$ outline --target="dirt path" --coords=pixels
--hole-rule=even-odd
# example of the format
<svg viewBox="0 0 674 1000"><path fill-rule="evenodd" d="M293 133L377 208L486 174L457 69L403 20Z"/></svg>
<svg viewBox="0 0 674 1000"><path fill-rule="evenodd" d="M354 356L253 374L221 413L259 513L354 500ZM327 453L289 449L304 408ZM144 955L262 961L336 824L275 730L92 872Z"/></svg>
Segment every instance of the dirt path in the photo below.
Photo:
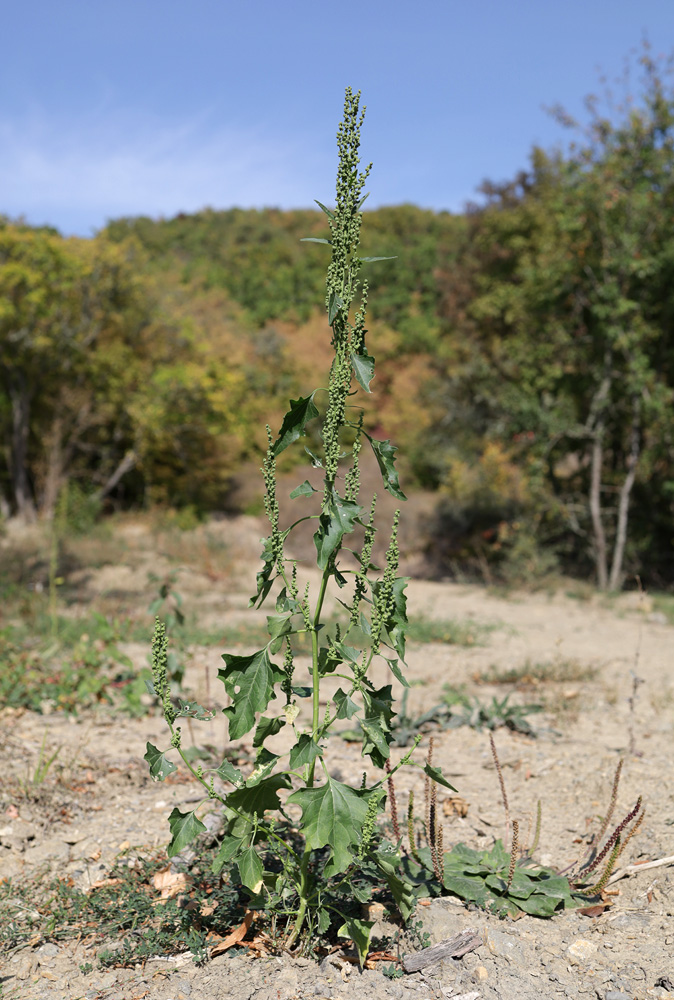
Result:
<svg viewBox="0 0 674 1000"><path fill-rule="evenodd" d="M625 598L609 607L558 596L533 595L504 599L473 587L413 581L408 588L411 615L473 622L481 645L409 644L410 716L437 704L446 683L487 700L514 690L513 700L545 702L546 712L530 719L542 731L536 740L501 729L496 735L513 815L527 823L539 798L544 812L538 861L561 869L577 856L591 820L604 812L618 759L626 756L616 816L624 814L641 794L648 814L624 861L648 861L674 855L673 686L674 629L651 612L647 599ZM322 965L285 957L260 959L228 953L203 967L158 958L135 970L79 971L96 957L84 944L35 943L3 958L0 997L21 1000L44 998L137 1000L283 1000L297 997L430 998L460 997L508 1000L556 997L674 997L674 867L664 866L637 873L614 884L613 906L595 918L567 912L547 921L529 917L505 922L446 898L418 908L419 918L435 943L471 926L482 937L482 946L459 961L447 960L425 972L390 980L374 969L360 973L338 958ZM146 741L164 741L164 725L155 717L132 720L99 713L76 719L6 710L2 713L0 819L0 880L42 874L49 868L83 889L105 876L119 851L166 844L168 813L192 799L195 789L181 778L153 785L142 760ZM468 803L467 816L448 818L444 842L486 847L503 834L503 812L486 734L464 727L436 735L435 758ZM221 649L193 648L186 682L201 697L217 698L215 677ZM210 581L208 616L240 621L244 598ZM34 770L44 736L48 747L62 747L57 763L37 792L24 795L19 786ZM355 747L334 737L328 746L328 765L352 779L364 769ZM404 810L410 789L423 798L423 782L417 770L402 771L397 792ZM488 684L483 677L517 669L521 685ZM206 738L222 747L225 728L217 722ZM141 663L147 650L130 644L126 650ZM631 706L634 672L643 681ZM533 685L536 674L556 678Z"/></svg>

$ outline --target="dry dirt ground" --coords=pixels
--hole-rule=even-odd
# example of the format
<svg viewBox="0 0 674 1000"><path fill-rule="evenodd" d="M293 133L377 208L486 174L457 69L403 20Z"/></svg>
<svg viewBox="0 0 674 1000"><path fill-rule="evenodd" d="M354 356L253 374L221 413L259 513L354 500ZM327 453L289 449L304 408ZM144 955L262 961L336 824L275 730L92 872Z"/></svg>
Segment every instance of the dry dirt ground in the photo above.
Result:
<svg viewBox="0 0 674 1000"><path fill-rule="evenodd" d="M580 839L605 811L617 762L625 758L616 816L623 816L642 794L647 818L619 864L653 861L674 856L674 676L674 629L652 606L647 596L627 595L608 604L596 598L577 600L559 593L494 595L478 587L413 580L408 587L409 612L416 617L477 623L475 645L409 644L410 716L439 702L444 683L460 687L484 700L513 691L513 700L544 702L547 711L530 719L540 732L536 740L501 728L495 733L513 815L526 826L540 798L544 816L537 860L562 870L584 849ZM188 958L168 961L160 955L135 969L81 972L80 964L97 960L87 941L56 944L42 938L0 959L0 996L17 1000L187 1000L282 1000L308 997L497 1000L598 997L602 1000L674 996L674 865L666 864L633 872L612 885L612 905L595 918L568 911L550 919L499 920L447 897L417 909L433 943L471 927L481 936L481 947L459 960L448 959L419 973L388 980L376 968L362 972L338 956L321 964L279 956L260 958L231 951L198 968ZM175 805L185 808L195 794L191 785L181 779L153 785L142 760L147 740L160 744L165 740L162 720L151 716L134 720L102 710L75 718L5 709L0 734L0 879L44 878L48 869L84 888L104 877L121 850L155 848L167 842L167 817ZM464 727L435 735L435 758L468 804L467 814L446 819L445 842L487 847L503 834L503 807L486 734ZM253 517L211 526L228 555L226 568L213 565L211 542L180 576L180 589L205 624L226 630L246 619L245 607L262 527ZM128 524L112 544L115 560L80 573L81 599L111 609L146 607L147 570L162 572L181 559L180 544L164 542L140 554L136 542L146 529ZM221 704L216 673L222 648L192 647L186 682L199 698ZM333 737L328 748L328 765L353 781L364 768L355 746ZM22 793L21 776L32 773L44 739L47 748L61 747L59 759L34 797ZM408 767L399 776L398 795L404 811L410 789L423 799L422 772ZM513 668L521 674L520 685L485 684L481 677ZM198 738L223 746L224 722L214 722ZM145 662L146 647L130 643L124 649L138 664ZM199 532L185 545L199 552ZM634 675L642 680L634 698ZM553 679L535 683L545 671Z"/></svg>

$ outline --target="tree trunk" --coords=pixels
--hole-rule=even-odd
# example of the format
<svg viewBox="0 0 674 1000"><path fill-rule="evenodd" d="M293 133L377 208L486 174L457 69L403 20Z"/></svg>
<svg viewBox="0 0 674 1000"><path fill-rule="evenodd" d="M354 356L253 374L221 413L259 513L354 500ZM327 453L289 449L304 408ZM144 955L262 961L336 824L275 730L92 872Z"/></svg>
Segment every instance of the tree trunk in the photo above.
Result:
<svg viewBox="0 0 674 1000"><path fill-rule="evenodd" d="M609 589L613 591L619 589L622 583L622 568L626 541L630 495L635 480L640 453L640 400L636 397L633 403L633 419L631 431L630 453L627 460L627 473L620 491L619 500L617 526L609 584Z"/></svg>
<svg viewBox="0 0 674 1000"><path fill-rule="evenodd" d="M62 429L62 422L60 418L55 418L50 436L47 459L47 467L44 484L44 489L41 504L41 515L50 521L53 517L63 479Z"/></svg>
<svg viewBox="0 0 674 1000"><path fill-rule="evenodd" d="M127 452L113 473L106 482L94 495L95 499L100 501L112 491L124 475L135 466L137 459L136 453L132 450Z"/></svg>
<svg viewBox="0 0 674 1000"><path fill-rule="evenodd" d="M601 502L601 483L603 460L603 446L604 420L602 415L596 422L591 454L591 478L589 504L593 530L594 544L594 553L598 588L604 592L607 588L608 584L606 539L602 515Z"/></svg>
<svg viewBox="0 0 674 1000"><path fill-rule="evenodd" d="M12 412L12 425L10 455L10 474L17 514L27 522L34 522L37 516L28 474L28 444L30 425L31 394L28 388L25 372L15 371L8 376L8 391Z"/></svg>

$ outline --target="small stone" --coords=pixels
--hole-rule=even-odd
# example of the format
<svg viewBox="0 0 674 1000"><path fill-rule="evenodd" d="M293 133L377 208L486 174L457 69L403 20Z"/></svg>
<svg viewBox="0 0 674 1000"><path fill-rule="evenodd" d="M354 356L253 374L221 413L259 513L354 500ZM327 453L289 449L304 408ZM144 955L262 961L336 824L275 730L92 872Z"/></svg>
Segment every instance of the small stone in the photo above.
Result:
<svg viewBox="0 0 674 1000"><path fill-rule="evenodd" d="M629 994L625 993L621 991L609 990L604 995L604 1000L628 1000Z"/></svg>
<svg viewBox="0 0 674 1000"><path fill-rule="evenodd" d="M477 983L481 983L487 980L489 976L487 969L483 965L478 965L472 974L472 980Z"/></svg>
<svg viewBox="0 0 674 1000"><path fill-rule="evenodd" d="M52 859L66 861L69 856L69 845L59 839L48 839L32 847L28 848L25 852L24 857L26 862L30 864L38 864L44 861Z"/></svg>
<svg viewBox="0 0 674 1000"><path fill-rule="evenodd" d="M575 941L568 947L567 952L570 959L573 964L585 964L598 952L598 945L586 939L581 938Z"/></svg>
<svg viewBox="0 0 674 1000"><path fill-rule="evenodd" d="M54 957L59 954L60 950L59 946L53 943L45 943L37 949L37 954L48 957Z"/></svg>

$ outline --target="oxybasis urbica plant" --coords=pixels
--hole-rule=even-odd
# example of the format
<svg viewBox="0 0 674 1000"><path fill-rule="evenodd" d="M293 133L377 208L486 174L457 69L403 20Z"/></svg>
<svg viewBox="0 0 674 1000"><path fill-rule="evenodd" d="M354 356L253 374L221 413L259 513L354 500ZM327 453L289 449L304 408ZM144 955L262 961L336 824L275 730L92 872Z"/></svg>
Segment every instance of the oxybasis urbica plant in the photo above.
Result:
<svg viewBox="0 0 674 1000"><path fill-rule="evenodd" d="M343 118L337 133L339 156L335 209L318 203L328 220L330 238L309 240L330 247L325 303L334 352L327 385L291 402L276 439L267 427L269 445L263 467L266 512L271 528L265 543L252 606L260 606L274 592L276 613L267 616L269 642L251 655L224 654L219 675L232 702L225 710L232 742L252 732L256 766L246 777L228 759L211 771L194 766L182 751L179 717L207 718L209 714L196 704L172 704L166 673L167 639L158 621L153 644L154 686L171 732L171 746L164 752L148 743L146 758L154 778L161 780L176 768L168 756L174 748L204 789L204 801L188 814L174 808L169 820L172 836L168 851L174 857L205 828L196 812L211 799L224 807L225 827L215 867L233 866L252 899L251 907L266 909L285 922L285 946L292 947L300 935L322 933L338 920L340 933L354 939L362 960L368 949L370 924L349 913L348 898L361 873L387 884L406 920L415 901L399 867L398 845L382 841L375 820L384 807L393 711L392 683L377 688L370 678L374 659L384 657L392 677L405 687L406 580L398 576L398 515L396 511L383 571L372 565L376 495L364 506L360 500L359 454L365 439L372 447L387 491L404 501L394 461L395 449L388 440L374 440L366 430L358 392L369 393L375 363L366 346L367 282L360 279L362 266L381 259L359 254L363 188L371 167L359 172L360 132L363 120L359 96L347 88ZM318 455L304 447L312 467L322 469L322 491L305 480L290 496L315 508L286 529L280 525L275 462L282 451L302 440L311 423L321 428ZM379 779L348 785L330 774L327 740L336 723L346 719L359 723L363 753L381 773ZM317 521L314 537L319 583L314 597L302 580L301 566L286 554L286 540L295 526L309 517ZM331 586L344 611L342 623L325 625L325 602ZM299 636L311 643L309 677L296 659ZM320 687L328 674L342 683L326 704ZM344 544L353 532L362 532L359 550L355 553ZM430 762L421 765L433 779L451 787ZM284 753L275 738L282 730L293 737ZM410 760L412 751L396 766L388 765L391 774ZM282 705L266 716L271 703Z"/></svg>

